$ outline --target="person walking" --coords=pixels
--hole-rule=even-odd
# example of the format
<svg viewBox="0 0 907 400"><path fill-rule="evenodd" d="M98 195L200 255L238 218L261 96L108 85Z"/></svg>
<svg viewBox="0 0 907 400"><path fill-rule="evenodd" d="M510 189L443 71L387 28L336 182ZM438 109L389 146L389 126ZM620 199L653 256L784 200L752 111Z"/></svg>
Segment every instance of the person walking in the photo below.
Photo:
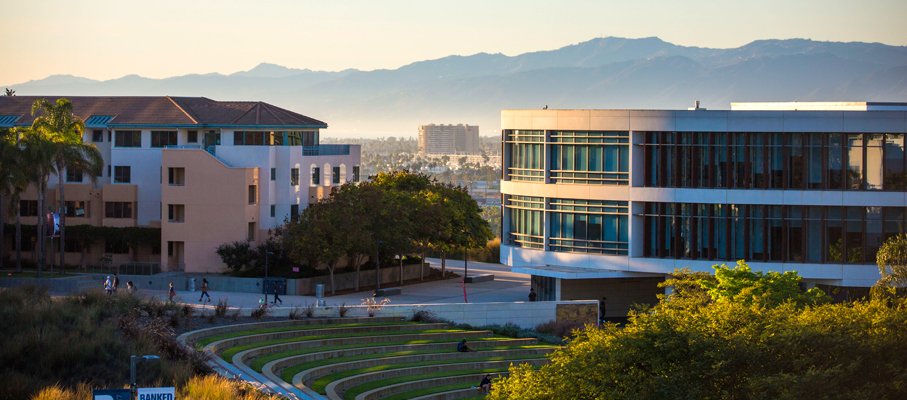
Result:
<svg viewBox="0 0 907 400"><path fill-rule="evenodd" d="M115 295L117 294L117 290L120 283L120 281L117 273L114 274L112 289L113 294Z"/></svg>
<svg viewBox="0 0 907 400"><path fill-rule="evenodd" d="M276 305L278 301L279 301L282 306L282 301L279 297L279 294L281 290L281 282L279 281L274 281L273 292L274 290L273 296L274 294L274 300L272 304Z"/></svg>
<svg viewBox="0 0 907 400"><path fill-rule="evenodd" d="M605 315L606 317L606 297L603 297L599 304L600 324L604 324L606 320Z"/></svg>
<svg viewBox="0 0 907 400"><path fill-rule="evenodd" d="M104 284L104 288L106 293L106 297L110 297L112 293L112 281L110 276L107 276L107 277Z"/></svg>
<svg viewBox="0 0 907 400"><path fill-rule="evenodd" d="M203 281L201 287L202 292L200 298L199 302L200 301L206 296L207 296L207 302L211 302L211 299L209 294L208 293L209 284L208 284L207 280L203 278Z"/></svg>
<svg viewBox="0 0 907 400"><path fill-rule="evenodd" d="M530 302L535 302L537 298L537 294L535 292L533 288L531 288L528 297Z"/></svg>
<svg viewBox="0 0 907 400"><path fill-rule="evenodd" d="M170 282L169 287L168 301L172 303L174 302L173 299L175 297L176 293L172 282L171 284Z"/></svg>

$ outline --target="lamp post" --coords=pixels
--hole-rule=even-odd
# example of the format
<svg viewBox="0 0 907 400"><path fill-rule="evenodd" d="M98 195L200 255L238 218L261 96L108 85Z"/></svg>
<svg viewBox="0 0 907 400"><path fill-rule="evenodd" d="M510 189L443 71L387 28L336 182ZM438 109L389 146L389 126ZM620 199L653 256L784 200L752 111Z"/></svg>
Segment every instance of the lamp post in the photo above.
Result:
<svg viewBox="0 0 907 400"><path fill-rule="evenodd" d="M464 248L464 273L463 280L464 302L468 303L465 285L466 281L465 280L468 276L468 250L469 246L468 237L472 234L468 231L464 231L467 236L466 244Z"/></svg>
<svg viewBox="0 0 907 400"><path fill-rule="evenodd" d="M379 245L383 243L382 241L376 241L376 250L375 267L376 285L376 289L373 297L378 297L378 291L380 288L379 270L380 266L379 251Z"/></svg>
<svg viewBox="0 0 907 400"><path fill-rule="evenodd" d="M266 250L265 255L266 262L265 263L265 279L263 285L264 290L265 294L265 304L267 304L268 300L268 290L267 286L268 270L268 255L272 255L273 253L269 251Z"/></svg>
<svg viewBox="0 0 907 400"><path fill-rule="evenodd" d="M142 357L132 355L130 358L130 384L131 396L134 400L137 394L137 390L136 367L137 363L141 361L147 361L151 362L160 360L159 356L151 355L140 356Z"/></svg>

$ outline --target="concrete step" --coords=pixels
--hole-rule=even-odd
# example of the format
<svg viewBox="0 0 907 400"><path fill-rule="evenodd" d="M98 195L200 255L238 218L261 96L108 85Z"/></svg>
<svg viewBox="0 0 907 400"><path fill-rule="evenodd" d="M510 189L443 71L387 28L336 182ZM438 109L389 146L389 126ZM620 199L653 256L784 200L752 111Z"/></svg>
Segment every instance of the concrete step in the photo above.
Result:
<svg viewBox="0 0 907 400"><path fill-rule="evenodd" d="M453 384L462 384L474 382L475 386L478 386L485 374L471 374L455 376L429 379L406 382L387 386L371 390L363 393L355 397L355 400L375 400L410 391ZM492 379L502 376L506 376L510 374L505 372L503 373L492 373ZM329 395L329 399L336 400L342 399L342 397L333 397Z"/></svg>
<svg viewBox="0 0 907 400"><path fill-rule="evenodd" d="M203 329L185 333L178 337L185 343L193 344L201 339L223 334L248 330L252 330L289 327L298 326L310 326L359 323L373 323L396 322L404 321L404 319L399 317L373 317L369 318L364 317L360 318L318 318L250 323L244 324L228 325Z"/></svg>
<svg viewBox="0 0 907 400"><path fill-rule="evenodd" d="M384 325L365 326L334 328L296 330L280 332L256 334L232 338L216 343L222 343L210 350L216 353L226 348L266 341L283 339L302 338L312 336L329 336L362 333L385 333L441 329L445 329L449 326L444 323L435 323L431 324Z"/></svg>
<svg viewBox="0 0 907 400"><path fill-rule="evenodd" d="M476 370L482 369L509 368L511 364L518 365L522 364L543 365L550 361L546 359L519 360L485 361L478 360L473 362L435 365L388 370L358 375L337 380L327 386L326 391L329 397L333 397L332 393L338 397L344 392L354 387L373 382L407 376L444 372ZM386 397L400 392L382 393L379 397ZM440 383L440 385L450 384L455 382ZM480 376L476 383L477 387L482 375Z"/></svg>
<svg viewBox="0 0 907 400"><path fill-rule="evenodd" d="M474 353L463 353L457 352L425 354L402 356L382 357L378 353L375 358L365 360L344 361L312 368L299 373L300 381L309 387L315 380L327 375L338 372L371 367L382 365L410 363L428 361L449 361L453 363L467 360L494 357L510 357L548 354L557 348L537 348L502 350L481 351ZM430 349L421 348L411 351L430 350L436 350L449 348L449 344L444 347L435 345ZM292 365L287 365L278 369L277 374L281 370ZM498 346L509 346L515 344L501 344Z"/></svg>
<svg viewBox="0 0 907 400"><path fill-rule="evenodd" d="M454 400L472 397L482 395L484 394L484 390L477 387L475 388L471 388L448 391L431 394L412 398L411 400Z"/></svg>

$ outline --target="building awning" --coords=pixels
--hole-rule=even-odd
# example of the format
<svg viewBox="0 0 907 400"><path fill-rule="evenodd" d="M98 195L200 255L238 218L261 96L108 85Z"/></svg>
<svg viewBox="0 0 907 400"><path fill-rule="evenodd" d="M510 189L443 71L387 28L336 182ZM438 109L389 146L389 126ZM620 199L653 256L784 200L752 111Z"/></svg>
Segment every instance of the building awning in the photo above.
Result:
<svg viewBox="0 0 907 400"><path fill-rule="evenodd" d="M0 115L0 128L9 128L13 127L15 122L22 115Z"/></svg>
<svg viewBox="0 0 907 400"><path fill-rule="evenodd" d="M85 128L106 128L108 124L115 116L91 116L85 120Z"/></svg>
<svg viewBox="0 0 907 400"><path fill-rule="evenodd" d="M602 269L546 265L544 266L519 266L511 267L511 272L532 275L564 279L597 279L620 278L664 277L665 274Z"/></svg>

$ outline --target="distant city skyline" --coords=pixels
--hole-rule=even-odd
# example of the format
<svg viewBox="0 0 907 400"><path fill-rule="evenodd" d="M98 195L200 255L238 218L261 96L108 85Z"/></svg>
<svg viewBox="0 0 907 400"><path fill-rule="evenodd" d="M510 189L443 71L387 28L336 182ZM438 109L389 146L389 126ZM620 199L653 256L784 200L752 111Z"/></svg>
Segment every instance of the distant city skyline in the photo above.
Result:
<svg viewBox="0 0 907 400"><path fill-rule="evenodd" d="M514 55L544 49L554 49L602 36L637 38L655 36L677 45L719 48L737 47L755 40L801 38L821 41L876 42L899 46L907 46L907 28L902 21L907 14L907 2L894 0L850 1L797 1L727 2L704 0L665 3L652 0L631 2L578 0L555 3L535 1L485 3L477 1L446 3L402 1L375 2L355 1L325 3L276 0L265 2L164 0L148 3L107 0L84 3L45 0L4 4L5 23L0 26L0 50L7 61L0 65L0 85L11 85L63 73L102 81L134 74L150 78L211 73L227 74L248 70L264 61L292 68L333 71L351 68L363 70L392 69L414 62L454 55L470 55L482 52Z"/></svg>

